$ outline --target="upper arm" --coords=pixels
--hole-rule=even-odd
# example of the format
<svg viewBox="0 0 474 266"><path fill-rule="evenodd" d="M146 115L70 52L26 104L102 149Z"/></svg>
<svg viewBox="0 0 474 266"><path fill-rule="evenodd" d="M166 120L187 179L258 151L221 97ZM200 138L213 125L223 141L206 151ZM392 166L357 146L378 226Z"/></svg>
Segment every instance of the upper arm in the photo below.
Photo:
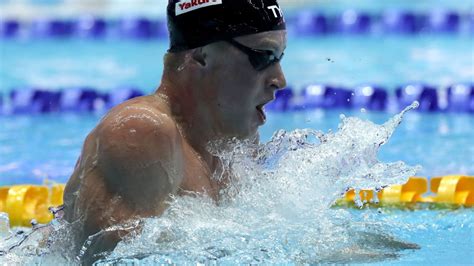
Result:
<svg viewBox="0 0 474 266"><path fill-rule="evenodd" d="M170 117L149 108L137 106L128 106L112 113L102 121L99 127L97 140L98 158L98 167L105 179L108 190L122 197L124 201L136 208L152 208L166 200L170 193L175 193L181 182L183 174L182 167L183 160L180 136L175 124Z"/></svg>

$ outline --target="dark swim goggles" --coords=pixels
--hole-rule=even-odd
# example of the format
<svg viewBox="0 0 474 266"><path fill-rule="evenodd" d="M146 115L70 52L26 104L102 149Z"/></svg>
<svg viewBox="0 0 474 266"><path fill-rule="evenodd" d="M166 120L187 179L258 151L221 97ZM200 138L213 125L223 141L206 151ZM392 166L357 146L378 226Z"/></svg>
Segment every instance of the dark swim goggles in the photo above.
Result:
<svg viewBox="0 0 474 266"><path fill-rule="evenodd" d="M228 39L226 41L243 52L248 56L249 60L252 65L257 71L261 71L274 64L280 62L284 55L284 53L279 57L275 56L273 52L268 50L260 50L251 48L244 45L238 42L233 39Z"/></svg>

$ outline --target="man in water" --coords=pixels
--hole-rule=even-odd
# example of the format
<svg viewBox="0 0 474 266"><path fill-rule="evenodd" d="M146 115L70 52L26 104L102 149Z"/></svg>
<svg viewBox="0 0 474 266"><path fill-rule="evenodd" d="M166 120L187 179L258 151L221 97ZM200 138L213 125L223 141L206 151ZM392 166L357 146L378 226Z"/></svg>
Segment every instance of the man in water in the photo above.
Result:
<svg viewBox="0 0 474 266"><path fill-rule="evenodd" d="M102 230L135 218L161 215L166 208L171 195L181 195L191 192L203 193L216 200L225 182L218 183L212 177L220 161L207 150L209 142L230 138L249 139L258 137L257 128L265 122L264 105L274 99L276 91L285 87L286 83L280 64L286 45L285 22L277 0L170 0L167 8L170 37L170 48L164 59L164 69L161 84L154 94L133 99L113 108L86 138L81 155L65 190L64 201L64 216L67 221L78 226L77 241L79 248L88 237ZM92 254L113 248L120 239L120 231L103 236L88 249L90 258L83 261L93 261Z"/></svg>

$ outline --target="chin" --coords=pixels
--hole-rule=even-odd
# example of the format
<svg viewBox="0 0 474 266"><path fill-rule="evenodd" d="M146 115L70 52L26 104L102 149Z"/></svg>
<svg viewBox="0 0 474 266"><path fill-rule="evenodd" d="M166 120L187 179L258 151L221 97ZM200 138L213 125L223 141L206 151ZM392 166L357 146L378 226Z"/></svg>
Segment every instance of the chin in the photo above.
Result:
<svg viewBox="0 0 474 266"><path fill-rule="evenodd" d="M259 137L258 130L258 126L254 126L256 127L251 127L248 131L244 136L241 137L244 139L256 139L254 138Z"/></svg>
<svg viewBox="0 0 474 266"><path fill-rule="evenodd" d="M258 131L255 131L248 139L255 141L257 143L261 142L260 141L260 136Z"/></svg>
<svg viewBox="0 0 474 266"><path fill-rule="evenodd" d="M242 140L246 139L250 139L254 137L259 134L258 133L257 128L249 127L247 129L243 130L243 128L238 129L232 133L226 135L231 138L236 138Z"/></svg>
<svg viewBox="0 0 474 266"><path fill-rule="evenodd" d="M251 138L258 134L259 123L250 117L249 119L241 119L232 121L228 121L228 123L224 124L224 128L228 129L222 132L224 137L228 138L247 139Z"/></svg>

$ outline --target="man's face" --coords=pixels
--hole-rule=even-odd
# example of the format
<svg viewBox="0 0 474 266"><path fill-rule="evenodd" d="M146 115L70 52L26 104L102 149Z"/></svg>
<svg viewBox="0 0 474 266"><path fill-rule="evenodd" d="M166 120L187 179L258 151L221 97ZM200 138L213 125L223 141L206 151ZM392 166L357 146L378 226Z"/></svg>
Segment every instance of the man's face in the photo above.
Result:
<svg viewBox="0 0 474 266"><path fill-rule="evenodd" d="M286 87L286 81L279 62L276 62L261 70L256 70L249 60L249 56L240 49L226 42L221 42L209 50L206 68L206 82L209 86L205 88L206 105L215 127L219 134L228 137L248 138L255 135L259 126L264 124L266 117L263 106L275 98L275 91ZM258 50L270 51L275 57L280 58L286 47L286 30L259 33L235 38L234 40L247 47Z"/></svg>

